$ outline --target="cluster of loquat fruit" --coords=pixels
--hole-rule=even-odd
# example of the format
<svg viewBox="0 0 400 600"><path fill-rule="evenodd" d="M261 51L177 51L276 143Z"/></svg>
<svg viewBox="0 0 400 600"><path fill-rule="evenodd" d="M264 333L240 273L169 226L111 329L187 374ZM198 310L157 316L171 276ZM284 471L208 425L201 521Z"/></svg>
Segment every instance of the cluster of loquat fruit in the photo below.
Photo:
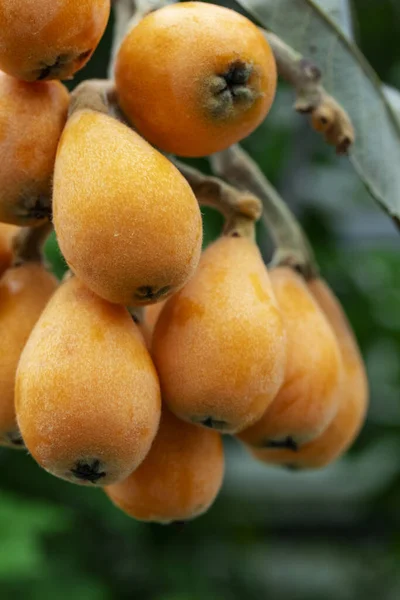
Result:
<svg viewBox="0 0 400 600"><path fill-rule="evenodd" d="M106 28L111 0L62 0L54 1L0 0L0 16L0 322L0 444L26 448L43 469L70 482L102 487L116 505L136 519L165 523L192 519L210 508L223 482L224 464L221 434L233 434L261 461L297 469L323 467L344 453L357 435L365 418L368 392L364 366L351 328L336 298L322 279L307 280L286 264L267 269L255 241L255 220L241 214L233 215L220 238L202 253L202 221L198 200L183 175L162 152L191 157L206 156L226 148L247 136L263 121L271 106L276 88L276 68L271 49L259 29L243 16L219 6L190 2L169 6L149 14L125 36L115 62L115 88L125 123L109 115L102 93L69 93L58 80L70 77L88 61ZM39 246L50 218L70 272L59 285L43 264Z"/></svg>

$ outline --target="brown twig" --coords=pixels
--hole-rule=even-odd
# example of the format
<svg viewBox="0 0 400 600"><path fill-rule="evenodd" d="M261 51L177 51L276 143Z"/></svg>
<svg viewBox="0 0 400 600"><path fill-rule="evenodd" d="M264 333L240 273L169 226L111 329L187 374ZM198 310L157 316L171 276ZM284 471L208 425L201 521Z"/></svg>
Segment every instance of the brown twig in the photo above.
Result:
<svg viewBox="0 0 400 600"><path fill-rule="evenodd" d="M188 182L201 205L207 205L215 208L221 212L227 220L231 220L235 215L241 215L249 220L256 221L261 217L262 211L262 204L260 200L250 192L239 190L226 183L217 177L208 176L196 169L172 157L169 157L179 170Z"/></svg>
<svg viewBox="0 0 400 600"><path fill-rule="evenodd" d="M264 206L263 218L272 236L276 249L272 261L272 266L283 265L288 265L301 272L306 279L311 279L318 275L318 270L314 255L309 243L299 224L285 203L264 175L257 165L243 149L236 145L214 155L210 158L213 171L241 190L246 190L260 198Z"/></svg>
<svg viewBox="0 0 400 600"><path fill-rule="evenodd" d="M233 237L243 237L249 239L254 242L256 242L256 230L255 223L254 219L248 218L244 214L238 213L233 213L230 218L226 220L223 235Z"/></svg>
<svg viewBox="0 0 400 600"><path fill-rule="evenodd" d="M20 232L13 238L13 251L14 259L13 263L15 267L26 262L41 262L43 259L42 253L44 244L53 229L52 222L47 221L41 225L34 227L21 228Z"/></svg>
<svg viewBox="0 0 400 600"><path fill-rule="evenodd" d="M70 116L80 110L88 109L106 114L108 114L110 110L110 104L116 103L115 90L113 82L108 80L92 79L83 82L76 87L71 94L69 110L69 116Z"/></svg>
<svg viewBox="0 0 400 600"><path fill-rule="evenodd" d="M355 136L353 125L346 111L333 97L328 94L321 83L322 74L318 67L311 61L304 58L275 34L264 31L265 36L271 47L275 57L279 74L294 87L296 94L295 108L299 113L311 114L311 123L316 131L323 133L326 143L335 146L338 154L344 154L354 142Z"/></svg>

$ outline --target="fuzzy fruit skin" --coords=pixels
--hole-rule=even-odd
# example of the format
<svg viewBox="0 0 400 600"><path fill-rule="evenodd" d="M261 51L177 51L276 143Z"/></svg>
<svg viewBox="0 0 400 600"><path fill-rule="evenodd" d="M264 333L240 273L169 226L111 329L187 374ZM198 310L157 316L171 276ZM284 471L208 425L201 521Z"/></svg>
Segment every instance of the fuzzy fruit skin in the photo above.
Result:
<svg viewBox="0 0 400 600"><path fill-rule="evenodd" d="M269 45L257 27L246 18L227 8L196 2L188 2L165 7L149 14L127 35L119 51L116 62L115 77L120 106L127 117L139 132L150 142L164 151L183 156L205 156L224 149L246 137L264 120L273 102L277 77L275 60ZM242 95L220 94L227 82L222 78L237 64L245 64L253 71Z"/></svg>
<svg viewBox="0 0 400 600"><path fill-rule="evenodd" d="M100 41L107 24L110 12L110 0L2 0L0 4L0 68L9 74L28 82L51 79L64 79L69 78L86 64Z"/></svg>
<svg viewBox="0 0 400 600"><path fill-rule="evenodd" d="M40 264L32 262L8 269L0 281L0 441L0 445L19 448L23 447L16 421L14 403L14 387L17 368L21 353L34 326L56 288L57 283L54 277L43 268Z"/></svg>
<svg viewBox="0 0 400 600"><path fill-rule="evenodd" d="M67 118L69 95L67 90L60 82L44 82L29 84L20 81L0 71L0 221L23 226L34 225L50 214L51 184L58 142Z"/></svg>
<svg viewBox="0 0 400 600"><path fill-rule="evenodd" d="M12 245L12 241L18 230L18 227L12 225L0 223L0 277L4 272L11 264L13 256Z"/></svg>
<svg viewBox="0 0 400 600"><path fill-rule="evenodd" d="M221 436L216 432L195 426L179 420L164 406L159 430L149 453L139 468L125 480L106 488L106 492L115 505L135 519L166 524L176 521L187 521L195 518L207 511L216 498L222 485L224 473L224 456Z"/></svg>
<svg viewBox="0 0 400 600"><path fill-rule="evenodd" d="M274 398L283 381L286 351L284 325L273 293L268 274L257 247L251 240L238 237L222 237L204 252L197 272L185 288L167 302L157 322L152 341L152 353L160 378L163 396L167 405L176 415L184 420L205 425L225 433L240 431L260 418Z"/></svg>
<svg viewBox="0 0 400 600"><path fill-rule="evenodd" d="M152 337L157 320L167 300L164 300L155 304L148 305L143 308L143 313L141 322L139 322L138 326L142 334L146 344L149 350L151 349L151 343Z"/></svg>
<svg viewBox="0 0 400 600"><path fill-rule="evenodd" d="M315 279L308 283L311 292L326 316L337 338L342 357L344 376L342 380L338 412L330 425L319 437L305 445L295 454L289 450L272 450L268 449L252 450L253 456L268 464L287 465L295 469L311 469L322 468L335 461L348 450L360 431L365 419L368 403L368 383L363 360L350 324L339 302L325 281L321 279Z"/></svg>
<svg viewBox="0 0 400 600"><path fill-rule="evenodd" d="M58 289L35 327L22 355L18 369L16 385L16 406L18 423L27 448L38 463L49 472L73 483L103 486L125 478L142 462L149 450L158 428L160 413L160 393L157 375L141 334L126 309L102 300L85 287L77 278L71 277Z"/></svg>
<svg viewBox="0 0 400 600"><path fill-rule="evenodd" d="M154 149L136 133L114 119L102 114L85 110L77 113L69 120L60 142L55 167L53 205L54 223L61 250L71 269L98 295L112 302L130 306L153 303L170 295L185 284L196 268L200 257L202 240L202 222L198 203L189 185L172 163Z"/></svg>
<svg viewBox="0 0 400 600"><path fill-rule="evenodd" d="M282 313L287 333L287 359L285 380L274 401L259 421L238 436L243 442L256 447L267 447L272 443L292 445L292 455L296 448L318 437L331 423L338 410L343 368L338 344L336 338L328 321L301 277L288 267L279 267L269 271L273 289Z"/></svg>
<svg viewBox="0 0 400 600"><path fill-rule="evenodd" d="M149 335L151 337L154 331L156 324L161 313L166 303L166 299L165 301L150 305L145 308L144 319L145 324Z"/></svg>

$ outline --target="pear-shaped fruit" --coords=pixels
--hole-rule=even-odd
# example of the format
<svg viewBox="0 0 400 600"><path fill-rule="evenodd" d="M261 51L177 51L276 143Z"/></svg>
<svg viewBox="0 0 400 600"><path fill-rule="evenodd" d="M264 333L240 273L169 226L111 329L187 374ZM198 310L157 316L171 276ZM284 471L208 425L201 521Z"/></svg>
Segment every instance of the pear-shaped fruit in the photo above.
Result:
<svg viewBox="0 0 400 600"><path fill-rule="evenodd" d="M8 224L0 223L0 278L3 273L11 264L13 256L12 241L18 230L18 227Z"/></svg>
<svg viewBox="0 0 400 600"><path fill-rule="evenodd" d="M28 84L0 72L0 221L24 226L31 225L51 215L51 183L58 142L66 121L69 102L69 95L65 87L60 82L48 82Z"/></svg>
<svg viewBox="0 0 400 600"><path fill-rule="evenodd" d="M350 324L339 302L323 279L316 279L309 282L309 289L328 319L337 339L342 358L344 375L342 379L338 412L329 426L319 437L300 448L294 455L292 451L286 449L276 450L268 449L252 450L254 456L267 463L288 466L295 469L308 469L324 467L336 460L345 453L354 441L360 430L365 418L368 402L368 383L363 360Z"/></svg>
<svg viewBox="0 0 400 600"><path fill-rule="evenodd" d="M247 238L226 236L211 245L203 254L198 271L186 287L167 302L157 322L153 337L152 351L159 374L164 398L170 409L180 418L228 433L239 431L259 419L274 398L282 383L285 369L286 340L282 318L273 293L266 268L256 245Z"/></svg>
<svg viewBox="0 0 400 600"><path fill-rule="evenodd" d="M38 263L28 262L19 266L8 269L0 281L0 445L23 447L23 443L16 422L14 403L14 389L16 372L21 353L31 332L57 285L56 279Z"/></svg>
<svg viewBox="0 0 400 600"><path fill-rule="evenodd" d="M342 363L338 344L331 327L303 279L289 267L280 267L270 271L271 282L283 316L287 334L287 362L284 384L273 402L259 421L239 435L240 440L257 447L276 448L288 448L294 453L302 445L318 437L332 421L338 409L342 372Z"/></svg>
<svg viewBox="0 0 400 600"><path fill-rule="evenodd" d="M193 273L198 263L202 241L202 227L201 216L197 201L187 182L172 164L132 130L107 115L88 110L83 110L75 113L68 122L60 142L56 163L53 200L54 222L61 250L72 270L98 295L112 302L131 306L153 303L179 289Z"/></svg>
<svg viewBox="0 0 400 600"><path fill-rule="evenodd" d="M31 335L20 360L16 385L16 407L19 426L26 445L32 455L43 468L55 475L75 483L105 485L127 477L141 462L148 452L157 430L160 416L160 391L156 372L141 335L127 310L100 299L74 276L65 281L51 300Z"/></svg>
<svg viewBox="0 0 400 600"><path fill-rule="evenodd" d="M222 485L224 472L224 457L221 436L216 432L185 423L174 416L164 406L159 430L149 453L139 468L125 480L106 488L106 493L116 505L130 516L142 521L150 521L164 524L190 520L204 513L214 501Z"/></svg>

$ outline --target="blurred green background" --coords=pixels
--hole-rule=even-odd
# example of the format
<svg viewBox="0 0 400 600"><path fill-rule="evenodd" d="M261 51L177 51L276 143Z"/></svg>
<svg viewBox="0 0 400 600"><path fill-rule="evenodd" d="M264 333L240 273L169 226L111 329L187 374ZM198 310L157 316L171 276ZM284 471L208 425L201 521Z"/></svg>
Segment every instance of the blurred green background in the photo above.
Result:
<svg viewBox="0 0 400 600"><path fill-rule="evenodd" d="M338 158L309 127L304 119L291 111L292 91L281 86L274 108L264 125L244 143L302 221L312 241L323 272L343 304L356 331L368 367L372 396L367 424L351 453L332 467L319 472L290 474L252 462L239 445L226 438L227 474L222 494L208 514L181 528L136 523L112 507L101 491L66 484L41 471L26 453L0 450L0 599L70 599L233 600L269 598L273 600L342 600L365 599L398 600L400 596L400 259L398 233L390 221L371 200L344 158ZM400 88L400 6L397 0L356 0L353 5L357 42L383 81ZM79 77L105 77L111 38L111 25L93 59ZM207 242L217 235L221 220L209 210L205 214ZM47 246L48 257L59 275L64 267L53 238ZM260 232L260 244L268 259L269 243L265 232Z"/></svg>

